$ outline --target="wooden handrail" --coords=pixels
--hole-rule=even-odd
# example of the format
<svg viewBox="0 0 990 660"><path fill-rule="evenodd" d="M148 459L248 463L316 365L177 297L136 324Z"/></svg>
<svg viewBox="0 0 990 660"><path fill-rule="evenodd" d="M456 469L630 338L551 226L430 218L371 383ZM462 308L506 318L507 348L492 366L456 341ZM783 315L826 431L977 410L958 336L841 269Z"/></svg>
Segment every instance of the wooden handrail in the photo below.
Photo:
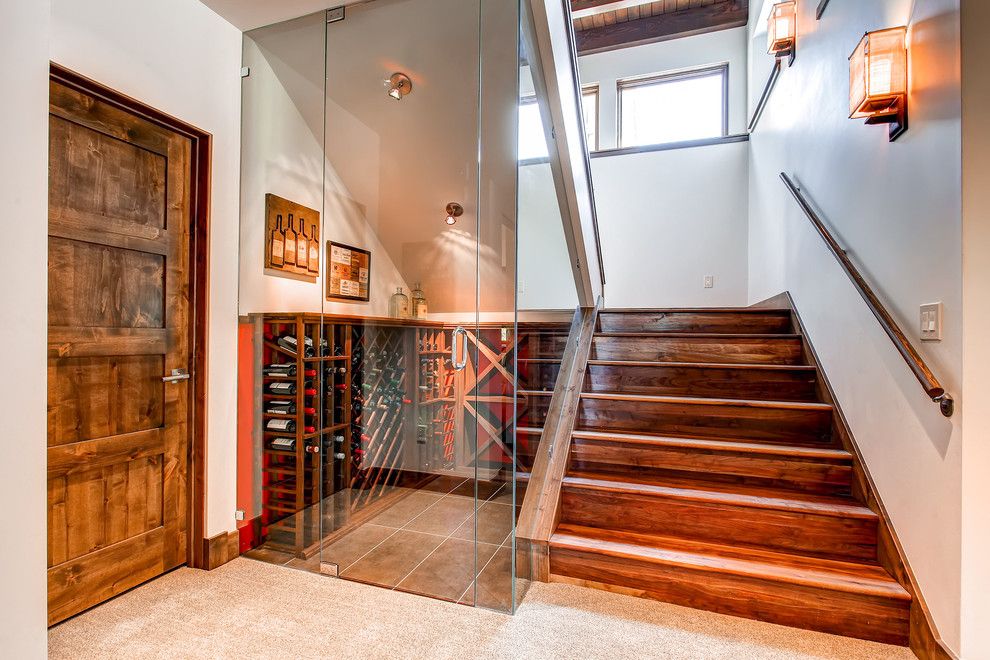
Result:
<svg viewBox="0 0 990 660"><path fill-rule="evenodd" d="M824 240L829 249L839 262L882 327L921 384L928 396L939 405L942 413L945 417L952 417L955 407L953 398L948 394L888 311L830 232L799 188L786 173L781 172L780 177L801 208Z"/></svg>

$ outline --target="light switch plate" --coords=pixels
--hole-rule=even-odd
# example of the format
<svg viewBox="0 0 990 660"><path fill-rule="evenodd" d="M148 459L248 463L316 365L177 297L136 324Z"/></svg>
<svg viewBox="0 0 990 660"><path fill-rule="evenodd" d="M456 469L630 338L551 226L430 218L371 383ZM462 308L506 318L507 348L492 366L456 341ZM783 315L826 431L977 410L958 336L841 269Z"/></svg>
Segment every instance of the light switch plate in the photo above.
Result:
<svg viewBox="0 0 990 660"><path fill-rule="evenodd" d="M922 341L940 341L942 337L943 304L940 302L922 305L920 306L920 337Z"/></svg>
<svg viewBox="0 0 990 660"><path fill-rule="evenodd" d="M714 275L708 275L704 277L704 288L709 289L714 287Z"/></svg>

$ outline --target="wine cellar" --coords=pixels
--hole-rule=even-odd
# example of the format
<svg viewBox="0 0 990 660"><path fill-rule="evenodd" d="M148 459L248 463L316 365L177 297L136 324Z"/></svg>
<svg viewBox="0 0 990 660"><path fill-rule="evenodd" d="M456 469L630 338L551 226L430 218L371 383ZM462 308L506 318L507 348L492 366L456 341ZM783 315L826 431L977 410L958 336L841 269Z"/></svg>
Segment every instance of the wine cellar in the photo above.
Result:
<svg viewBox="0 0 990 660"><path fill-rule="evenodd" d="M351 524L389 506L397 492L417 488L440 475L470 475L476 467L495 475L511 461L514 426L520 425L517 468L529 470L532 446L539 440L525 431L545 403L541 400L522 399L516 406L512 363L518 354L523 375L536 366L529 363L562 345L545 346L546 325L521 326L517 338L510 327L490 323L466 334L460 357L468 367L456 370L450 355L456 329L445 324L419 320L369 319L313 314L261 314L254 318L256 391L256 444L259 448L260 512L252 521L251 548L260 545L304 559L316 556L326 538L344 536Z"/></svg>

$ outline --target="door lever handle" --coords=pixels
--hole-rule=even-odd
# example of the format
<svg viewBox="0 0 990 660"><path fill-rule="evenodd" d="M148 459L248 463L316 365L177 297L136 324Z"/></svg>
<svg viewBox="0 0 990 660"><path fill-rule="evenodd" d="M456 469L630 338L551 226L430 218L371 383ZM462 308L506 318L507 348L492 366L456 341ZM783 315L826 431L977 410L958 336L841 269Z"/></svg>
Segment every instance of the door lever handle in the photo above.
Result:
<svg viewBox="0 0 990 660"><path fill-rule="evenodd" d="M190 375L186 369L173 369L171 375L162 377L162 381L166 383L177 383L177 382L190 379Z"/></svg>

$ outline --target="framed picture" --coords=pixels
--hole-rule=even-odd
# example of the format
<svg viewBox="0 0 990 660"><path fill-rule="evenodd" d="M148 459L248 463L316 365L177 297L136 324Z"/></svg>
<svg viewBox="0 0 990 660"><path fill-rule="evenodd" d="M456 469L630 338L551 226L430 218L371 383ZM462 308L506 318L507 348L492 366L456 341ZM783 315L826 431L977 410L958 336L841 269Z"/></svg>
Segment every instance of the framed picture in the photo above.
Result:
<svg viewBox="0 0 990 660"><path fill-rule="evenodd" d="M360 301L366 302L370 301L370 281L371 253L367 250L332 241L326 241L326 259L327 267L326 280L327 284L326 299L331 300Z"/></svg>
<svg viewBox="0 0 990 660"><path fill-rule="evenodd" d="M288 273L313 282L317 281L320 271L320 213L314 210L268 192L266 196L266 220L264 236L265 244L265 269Z"/></svg>

